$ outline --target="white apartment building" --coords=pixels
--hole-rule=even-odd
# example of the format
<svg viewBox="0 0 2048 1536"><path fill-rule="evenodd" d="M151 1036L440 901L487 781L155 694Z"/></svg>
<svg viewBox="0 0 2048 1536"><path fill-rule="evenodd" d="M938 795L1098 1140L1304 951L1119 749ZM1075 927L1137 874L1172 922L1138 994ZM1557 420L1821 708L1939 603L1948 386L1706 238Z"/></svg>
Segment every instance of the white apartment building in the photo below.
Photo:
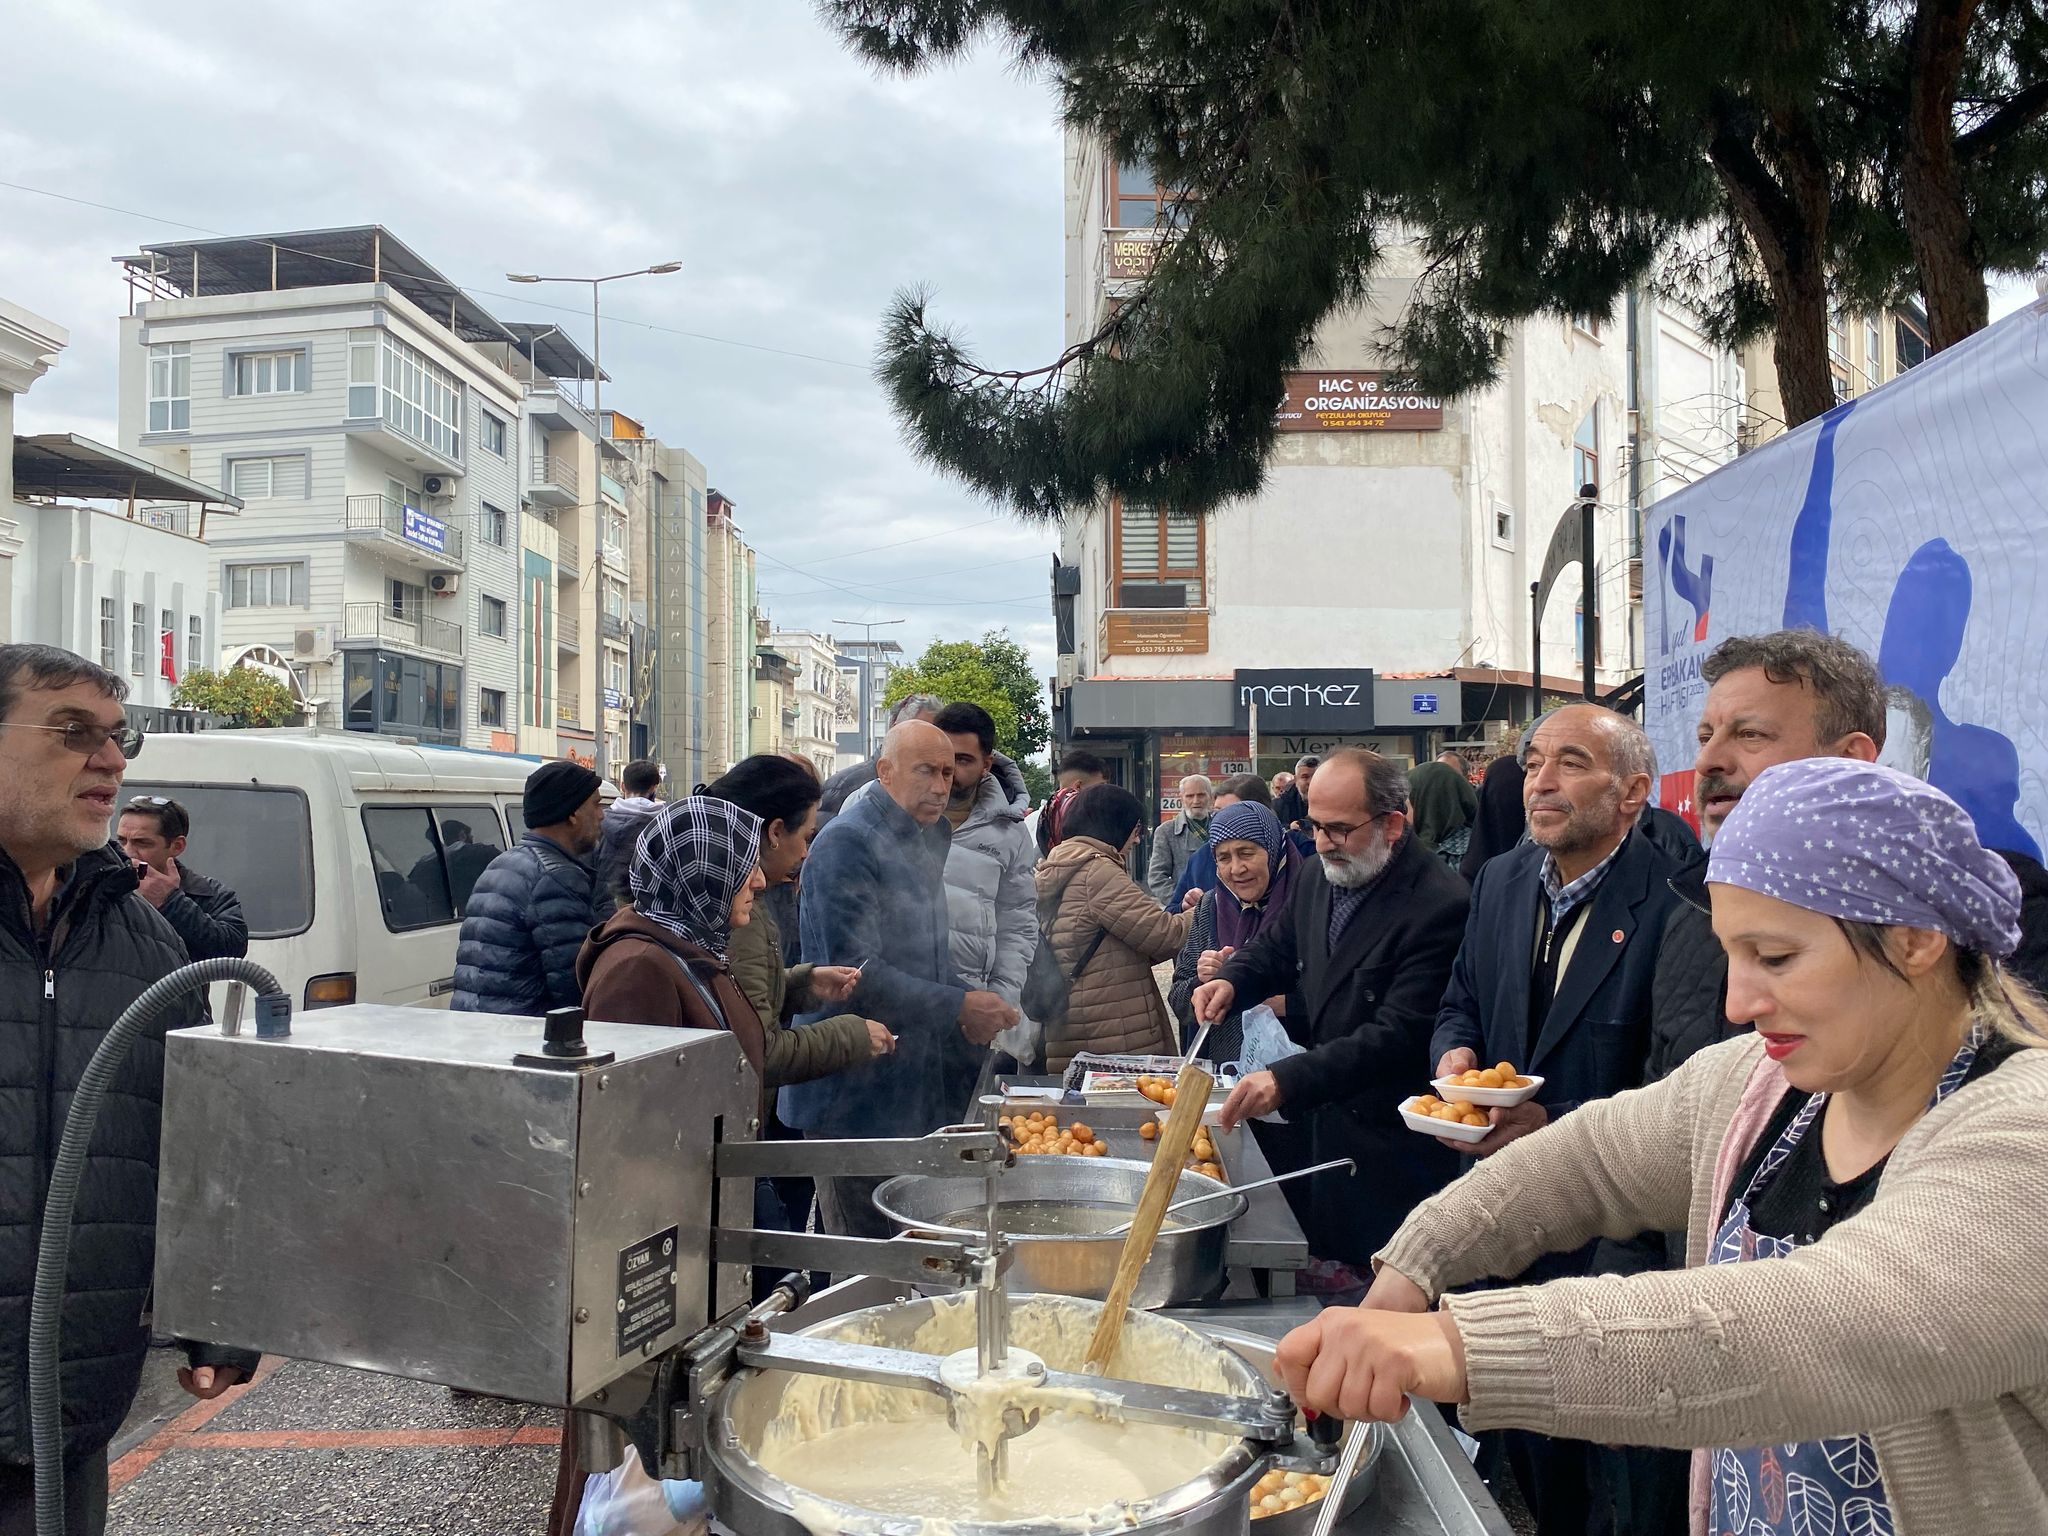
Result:
<svg viewBox="0 0 2048 1536"><path fill-rule="evenodd" d="M521 433L528 393L501 355L512 334L383 228L358 228L155 245L124 259L134 301L120 331L120 414L122 446L244 501L238 525L211 538L225 662L266 646L289 658L326 725L480 747L540 747L544 740L519 732L524 626Z"/></svg>
<svg viewBox="0 0 2048 1536"><path fill-rule="evenodd" d="M860 717L857 689L852 678L840 668L841 648L830 635L805 631L778 631L768 634L766 644L795 667L792 703L797 712L784 749L804 756L818 768L821 778L828 777L839 768L839 738L843 732L858 729Z"/></svg>
<svg viewBox="0 0 2048 1536"><path fill-rule="evenodd" d="M1423 757L1447 728L1460 738L1526 712L1531 680L1531 584L1541 573L1554 528L1573 510L1581 484L1597 486L1598 674L1607 685L1623 680L1630 649L1631 523L1620 457L1629 433L1626 334L1614 316L1538 319L1516 328L1496 387L1460 401L1390 395L1375 364L1377 335L1398 313L1420 270L1415 250L1393 243L1372 299L1325 321L1281 408L1281 433L1262 490L1200 517L1113 501L1066 522L1054 596L1059 657L1055 735L1111 758L1118 778L1169 811L1168 787L1186 772L1277 771L1302 753L1352 741L1405 757ZM1119 166L1087 135L1069 134L1066 159L1066 338L1071 343L1096 332L1116 303L1139 289L1171 229L1173 197L1143 167ZM1552 592L1541 622L1545 682L1575 694L1581 643L1575 570ZM1268 705L1255 746L1248 709L1256 696Z"/></svg>

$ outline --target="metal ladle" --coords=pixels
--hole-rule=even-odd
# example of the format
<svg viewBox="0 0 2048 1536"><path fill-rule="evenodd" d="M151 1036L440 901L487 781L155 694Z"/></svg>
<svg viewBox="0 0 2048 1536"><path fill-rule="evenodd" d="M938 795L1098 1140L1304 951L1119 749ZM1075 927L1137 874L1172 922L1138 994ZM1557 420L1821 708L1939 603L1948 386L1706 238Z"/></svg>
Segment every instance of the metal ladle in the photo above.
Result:
<svg viewBox="0 0 2048 1536"><path fill-rule="evenodd" d="M1342 1158L1206 1193L1198 1194L1175 1202L1167 1207L1166 1215L1170 1215L1196 1205L1310 1176L1317 1173L1344 1168L1356 1174L1355 1159ZM1126 1221L1101 1235L1118 1236L1128 1232L1135 1218L1131 1221Z"/></svg>

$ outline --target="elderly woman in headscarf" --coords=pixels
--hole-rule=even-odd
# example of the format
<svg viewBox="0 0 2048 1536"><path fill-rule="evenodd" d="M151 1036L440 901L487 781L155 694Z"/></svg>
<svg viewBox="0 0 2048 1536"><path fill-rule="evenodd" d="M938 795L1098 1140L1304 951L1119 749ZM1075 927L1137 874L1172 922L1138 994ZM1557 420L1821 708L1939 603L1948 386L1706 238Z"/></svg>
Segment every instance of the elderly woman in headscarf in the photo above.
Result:
<svg viewBox="0 0 2048 1536"><path fill-rule="evenodd" d="M1409 1394L1457 1404L1466 1429L1518 1429L1574 1439L1694 1449L1692 1528L1697 1535L2013 1536L2048 1531L2048 1309L2039 1304L2048 1267L2048 1010L2003 964L2018 946L2019 887L2005 861L1981 846L1968 815L1937 789L1879 765L1823 757L1761 772L1714 840L1707 875L1714 930L1728 953L1727 1015L1755 1022L1756 1033L1706 1049L1657 1085L1582 1106L1491 1157L1414 1212L1374 1262L1378 1274L1362 1308L1333 1308L1282 1342L1276 1364L1298 1404L1350 1418L1398 1418ZM1688 1229L1688 1269L1452 1293L1475 1280L1518 1276L1540 1254L1680 1227Z"/></svg>
<svg viewBox="0 0 2048 1536"><path fill-rule="evenodd" d="M731 933L751 920L755 899L766 883L760 864L761 818L729 801L694 795L673 801L653 818L636 845L630 872L631 906L622 907L588 937L575 964L587 1019L732 1031L757 1075L762 1071L764 1030L755 1010L733 978L727 956Z"/></svg>

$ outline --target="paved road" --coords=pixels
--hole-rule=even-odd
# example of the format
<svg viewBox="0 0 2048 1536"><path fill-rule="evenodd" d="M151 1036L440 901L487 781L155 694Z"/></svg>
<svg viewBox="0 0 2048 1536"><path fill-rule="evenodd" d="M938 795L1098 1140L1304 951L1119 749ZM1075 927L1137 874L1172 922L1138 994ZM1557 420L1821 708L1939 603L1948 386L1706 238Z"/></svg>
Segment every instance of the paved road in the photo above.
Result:
<svg viewBox="0 0 2048 1536"><path fill-rule="evenodd" d="M495 1401L454 1399L443 1389L325 1365L267 1360L255 1381L211 1403L196 1403L175 1386L175 1356L156 1351L136 1410L114 1447L110 1536L266 1536L283 1531L357 1536L523 1536L543 1530L555 1479L559 1416L552 1411Z"/></svg>

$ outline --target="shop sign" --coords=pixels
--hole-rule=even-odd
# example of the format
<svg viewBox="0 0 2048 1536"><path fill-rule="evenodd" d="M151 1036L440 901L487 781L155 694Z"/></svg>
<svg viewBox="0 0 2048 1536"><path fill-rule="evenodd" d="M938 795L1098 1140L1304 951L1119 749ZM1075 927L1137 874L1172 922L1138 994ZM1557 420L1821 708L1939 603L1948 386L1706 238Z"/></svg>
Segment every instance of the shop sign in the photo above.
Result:
<svg viewBox="0 0 2048 1536"><path fill-rule="evenodd" d="M1206 609L1182 610L1155 610L1127 609L1108 612L1104 619L1104 652L1109 655L1149 655L1196 654L1208 651L1209 614Z"/></svg>
<svg viewBox="0 0 2048 1536"><path fill-rule="evenodd" d="M1388 385L1386 375L1378 371L1326 371L1286 373L1284 395L1277 419L1277 430L1285 432L1439 431L1444 426L1442 398Z"/></svg>
<svg viewBox="0 0 2048 1536"><path fill-rule="evenodd" d="M625 699L623 694L618 690L608 687L603 690L603 707L610 710L622 710L625 706Z"/></svg>
<svg viewBox="0 0 2048 1536"><path fill-rule="evenodd" d="M1254 772L1254 766L1249 759L1243 760L1225 760L1221 767L1222 776L1227 778L1245 775Z"/></svg>
<svg viewBox="0 0 2048 1536"><path fill-rule="evenodd" d="M1415 714L1435 714L1439 712L1439 696L1431 693L1419 693L1411 696L1412 708Z"/></svg>
<svg viewBox="0 0 2048 1536"><path fill-rule="evenodd" d="M1157 236L1149 233L1113 232L1107 236L1106 277L1112 281L1145 279L1152 276L1164 242Z"/></svg>
<svg viewBox="0 0 2048 1536"><path fill-rule="evenodd" d="M1235 673L1235 712L1248 722L1255 705L1261 733L1291 731L1364 732L1374 727L1373 671L1365 668L1349 669L1276 669L1240 670Z"/></svg>
<svg viewBox="0 0 2048 1536"><path fill-rule="evenodd" d="M410 505L402 507L401 533L404 540L436 554L446 553L446 525L440 520Z"/></svg>

